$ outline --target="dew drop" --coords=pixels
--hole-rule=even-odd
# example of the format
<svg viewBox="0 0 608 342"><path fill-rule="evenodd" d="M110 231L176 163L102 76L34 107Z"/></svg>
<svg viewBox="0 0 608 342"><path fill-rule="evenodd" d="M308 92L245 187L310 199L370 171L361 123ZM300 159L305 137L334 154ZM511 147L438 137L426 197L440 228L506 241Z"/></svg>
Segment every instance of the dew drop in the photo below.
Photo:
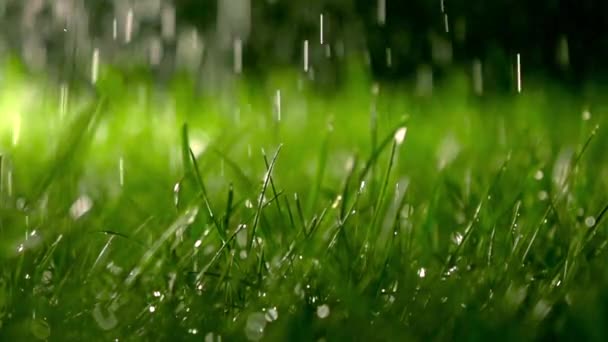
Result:
<svg viewBox="0 0 608 342"><path fill-rule="evenodd" d="M37 338L41 340L45 340L48 339L51 333L51 329L49 325L45 320L41 319L33 319L30 324L30 329L33 335Z"/></svg>
<svg viewBox="0 0 608 342"><path fill-rule="evenodd" d="M249 315L246 322L245 331L246 336L248 340L253 341L258 341L262 339L267 322L266 318L264 314L260 312L256 312Z"/></svg>
<svg viewBox="0 0 608 342"><path fill-rule="evenodd" d="M324 319L328 317L330 313L330 307L326 304L324 304L317 307L317 311L316 312L318 317L322 319Z"/></svg>

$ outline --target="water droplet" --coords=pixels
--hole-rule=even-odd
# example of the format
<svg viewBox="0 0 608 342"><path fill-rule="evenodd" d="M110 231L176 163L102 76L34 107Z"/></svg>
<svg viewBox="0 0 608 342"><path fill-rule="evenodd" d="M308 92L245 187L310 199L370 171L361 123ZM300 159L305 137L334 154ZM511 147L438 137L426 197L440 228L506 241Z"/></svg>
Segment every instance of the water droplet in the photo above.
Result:
<svg viewBox="0 0 608 342"><path fill-rule="evenodd" d="M150 313L154 313L156 310L155 306L150 305L148 309Z"/></svg>
<svg viewBox="0 0 608 342"><path fill-rule="evenodd" d="M246 337L251 341L257 341L262 339L267 322L264 314L260 312L256 312L249 315L246 322L245 331Z"/></svg>
<svg viewBox="0 0 608 342"><path fill-rule="evenodd" d="M194 247L197 248L199 248L201 246L202 242L200 239L198 240L194 243Z"/></svg>
<svg viewBox="0 0 608 342"><path fill-rule="evenodd" d="M420 268L417 272L418 276L421 278L425 278L426 274L426 272L425 268Z"/></svg>
<svg viewBox="0 0 608 342"><path fill-rule="evenodd" d="M124 186L124 161L123 157L120 157L119 160L119 184L121 187Z"/></svg>
<svg viewBox="0 0 608 342"><path fill-rule="evenodd" d="M386 0L377 0L377 20L379 25L382 26L386 23Z"/></svg>
<svg viewBox="0 0 608 342"><path fill-rule="evenodd" d="M91 81L94 85L97 81L99 72L99 49L95 48L93 51L91 69Z"/></svg>
<svg viewBox="0 0 608 342"><path fill-rule="evenodd" d="M398 146L402 144L404 142L406 135L407 131L407 127L400 127L395 133L394 138L395 142Z"/></svg>
<svg viewBox="0 0 608 342"><path fill-rule="evenodd" d="M538 170L538 172L537 170L534 176L535 179L540 181L541 180L543 179L544 175L543 171L542 170Z"/></svg>
<svg viewBox="0 0 608 342"><path fill-rule="evenodd" d="M190 328L189 330L188 328L188 333L194 335L198 334L198 330L194 328ZM207 338L204 339L207 340Z"/></svg>
<svg viewBox="0 0 608 342"><path fill-rule="evenodd" d="M41 340L45 340L49 338L51 331L51 329L49 325L45 320L41 319L33 319L30 324L30 329L33 335L37 338Z"/></svg>
<svg viewBox="0 0 608 342"><path fill-rule="evenodd" d="M596 223L596 219L592 216L588 216L585 220L585 225L590 228L594 226Z"/></svg>
<svg viewBox="0 0 608 342"><path fill-rule="evenodd" d="M516 58L516 63L517 83L517 92L520 93L521 93L522 89L522 85L521 66L521 57L520 53L517 53Z"/></svg>
<svg viewBox="0 0 608 342"><path fill-rule="evenodd" d="M271 322L277 320L279 315L278 316L278 311L276 307L272 307L267 310L265 317L268 322Z"/></svg>
<svg viewBox="0 0 608 342"><path fill-rule="evenodd" d="M275 111L277 121L281 121L282 116L281 105L281 92L280 90L276 90L274 101Z"/></svg>
<svg viewBox="0 0 608 342"><path fill-rule="evenodd" d="M233 43L234 57L234 72L239 75L242 71L242 41L240 38L236 38Z"/></svg>
<svg viewBox="0 0 608 342"><path fill-rule="evenodd" d="M82 195L73 203L70 209L70 214L74 220L77 220L88 212L89 212L93 205L93 203L91 199L86 195Z"/></svg>
<svg viewBox="0 0 608 342"><path fill-rule="evenodd" d="M548 192L543 190L538 193L538 199L542 201L546 200L548 197Z"/></svg>
<svg viewBox="0 0 608 342"><path fill-rule="evenodd" d="M483 93L483 73L482 64L480 60L479 59L475 59L473 63L473 85L474 91L476 95L482 95Z"/></svg>
<svg viewBox="0 0 608 342"><path fill-rule="evenodd" d="M318 317L322 319L324 319L328 317L330 313L330 308L327 304L323 304L323 305L318 306L316 312Z"/></svg>
<svg viewBox="0 0 608 342"><path fill-rule="evenodd" d="M324 43L324 16L322 12L320 15L320 20L319 18L320 24L320 44L323 45Z"/></svg>
<svg viewBox="0 0 608 342"><path fill-rule="evenodd" d="M104 308L103 309L101 304L98 302L92 312L92 316L100 328L104 330L111 330L116 326L118 322L113 310Z"/></svg>
<svg viewBox="0 0 608 342"><path fill-rule="evenodd" d="M551 309L551 305L546 301L541 299L534 307L532 311L532 314L533 318L539 321L544 319L550 311Z"/></svg>
<svg viewBox="0 0 608 342"><path fill-rule="evenodd" d="M153 294L154 297L159 297L161 296L161 292L159 291L154 291Z"/></svg>
<svg viewBox="0 0 608 342"><path fill-rule="evenodd" d="M457 232L453 234L452 239L453 243L457 244L455 245L459 245L461 244L463 240L463 235L459 232Z"/></svg>
<svg viewBox="0 0 608 342"><path fill-rule="evenodd" d="M127 13L125 21L125 43L130 43L132 38L133 30L133 10L134 9L130 8Z"/></svg>
<svg viewBox="0 0 608 342"><path fill-rule="evenodd" d="M340 195L338 195L332 204L332 209L336 209L340 204L342 200L342 196Z"/></svg>
<svg viewBox="0 0 608 342"><path fill-rule="evenodd" d="M584 110L582 114L582 119L585 121L587 121L591 119L591 114L589 110Z"/></svg>
<svg viewBox="0 0 608 342"><path fill-rule="evenodd" d="M304 72L308 72L309 70L309 44L308 40L304 40L303 47L303 62Z"/></svg>

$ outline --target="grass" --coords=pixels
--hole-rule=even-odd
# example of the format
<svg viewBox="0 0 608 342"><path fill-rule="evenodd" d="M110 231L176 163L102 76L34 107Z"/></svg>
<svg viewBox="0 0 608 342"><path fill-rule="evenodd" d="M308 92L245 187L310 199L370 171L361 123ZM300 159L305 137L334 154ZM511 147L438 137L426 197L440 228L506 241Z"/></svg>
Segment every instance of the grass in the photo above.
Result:
<svg viewBox="0 0 608 342"><path fill-rule="evenodd" d="M2 148L0 192L0 340L260 340L448 340L579 338L604 341L608 334L603 324L608 317L607 231L603 223L608 201L608 164L603 155L608 142L602 125L606 103L598 90L574 94L542 81L525 83L523 94L478 97L471 94L466 78L455 72L451 80L436 88L432 97L416 97L406 85L374 85L362 71L351 71L351 79L336 94L322 95L292 71L280 72L265 82L237 80L231 89L214 96L195 96L194 85L182 76L162 90L145 76L105 70L95 92L83 85L61 86L12 66L5 67L0 95L0 144Z"/></svg>

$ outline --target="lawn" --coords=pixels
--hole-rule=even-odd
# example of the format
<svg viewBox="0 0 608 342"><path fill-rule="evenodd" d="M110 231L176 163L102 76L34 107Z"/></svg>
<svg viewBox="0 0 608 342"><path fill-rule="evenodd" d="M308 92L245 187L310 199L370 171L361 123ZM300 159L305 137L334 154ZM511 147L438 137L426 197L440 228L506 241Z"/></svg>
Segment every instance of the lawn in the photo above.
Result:
<svg viewBox="0 0 608 342"><path fill-rule="evenodd" d="M278 70L265 81L237 77L228 88L196 96L196 82L182 74L160 87L147 72L120 72L105 66L95 87L83 82L61 83L25 72L12 61L0 68L0 340L206 340L469 340L568 339L605 340L608 336L608 270L606 266L608 234L602 220L608 204L608 138L603 123L608 103L597 86L573 92L542 79L526 78L521 93L474 95L467 75L458 71L433 89L433 96L416 96L410 84L375 83L354 63L343 86L331 93L320 91L296 70Z"/></svg>

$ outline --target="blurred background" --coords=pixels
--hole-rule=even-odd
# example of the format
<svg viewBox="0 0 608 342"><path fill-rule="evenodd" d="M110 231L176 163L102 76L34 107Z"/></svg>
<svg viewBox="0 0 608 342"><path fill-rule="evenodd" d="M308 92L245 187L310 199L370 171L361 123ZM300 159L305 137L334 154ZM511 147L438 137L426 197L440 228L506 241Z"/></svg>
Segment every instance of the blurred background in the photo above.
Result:
<svg viewBox="0 0 608 342"><path fill-rule="evenodd" d="M124 68L148 68L162 80L179 71L187 72L202 84L211 88L229 82L234 75L244 74L252 78L265 78L272 69L294 66L300 68L323 89L334 89L342 84L348 63L354 61L364 63L374 79L422 84L439 83L452 69L465 70L471 79L477 92L496 92L513 91L518 57L524 73L576 87L583 82L601 82L608 72L608 2L592 0L490 0L318 0L296 1L272 0L1 0L0 5L0 56L19 56L31 71L41 71L59 78L91 78L91 63L105 63Z"/></svg>

